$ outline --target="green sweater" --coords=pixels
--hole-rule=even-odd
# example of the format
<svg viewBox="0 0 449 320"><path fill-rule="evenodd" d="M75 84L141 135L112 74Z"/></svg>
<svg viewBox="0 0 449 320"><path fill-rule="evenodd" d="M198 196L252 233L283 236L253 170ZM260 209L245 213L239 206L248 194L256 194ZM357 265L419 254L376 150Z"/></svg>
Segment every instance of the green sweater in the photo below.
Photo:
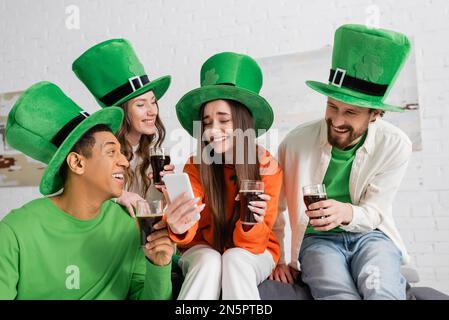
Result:
<svg viewBox="0 0 449 320"><path fill-rule="evenodd" d="M356 152L363 144L366 137L366 132L365 134L358 143L350 148L345 150L341 150L334 147L332 149L332 156L323 181L326 187L327 198L336 200L340 202L348 203L352 203L349 188L349 181L352 168L352 164L356 154ZM306 230L306 234L313 233L339 232L343 232L343 229L337 227L331 230L325 232L315 231L312 226L309 225Z"/></svg>
<svg viewBox="0 0 449 320"><path fill-rule="evenodd" d="M79 220L63 212L49 198L42 198L27 203L21 208L11 211L0 223L0 299L170 299L172 295L171 276L171 264L162 267L154 265L147 260L140 245L138 231L134 220L125 213L120 206L108 200L102 205L101 212L92 220Z"/></svg>

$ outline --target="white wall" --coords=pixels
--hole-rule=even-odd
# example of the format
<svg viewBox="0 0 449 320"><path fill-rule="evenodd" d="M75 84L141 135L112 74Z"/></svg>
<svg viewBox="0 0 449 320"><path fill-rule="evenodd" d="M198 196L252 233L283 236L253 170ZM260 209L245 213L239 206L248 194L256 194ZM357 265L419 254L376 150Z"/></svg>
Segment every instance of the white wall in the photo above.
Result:
<svg viewBox="0 0 449 320"><path fill-rule="evenodd" d="M208 0L100 1L2 0L0 4L0 34L3 42L0 48L0 92L21 90L40 80L54 81L70 96L88 111L94 111L97 107L92 97L71 71L71 62L93 44L112 37L124 37L131 40L151 79L167 73L173 76L172 86L161 102L162 116L170 131L178 126L173 107L182 94L199 84L199 68L205 59L216 52L228 50L247 53L256 58L315 49L332 43L334 30L343 23L373 23L378 9L380 26L397 30L414 37L416 45L419 90L423 119L423 151L414 153L410 166L395 205L395 214L403 236L413 257L413 263L419 270L423 285L429 285L449 293L449 148L448 133L449 121L449 41L449 3L445 0L410 0L388 1L350 0L280 1L242 0L214 1ZM0 188L0 218L10 210L39 195L36 188ZM80 29L67 29L65 8L73 3L80 11ZM292 128L299 123L291 122Z"/></svg>

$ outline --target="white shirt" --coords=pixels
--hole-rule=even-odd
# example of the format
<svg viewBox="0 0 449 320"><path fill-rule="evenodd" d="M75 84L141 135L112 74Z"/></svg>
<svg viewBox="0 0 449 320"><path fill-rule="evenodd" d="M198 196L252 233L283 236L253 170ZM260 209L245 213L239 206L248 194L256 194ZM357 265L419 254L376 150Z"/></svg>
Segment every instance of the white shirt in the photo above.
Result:
<svg viewBox="0 0 449 320"><path fill-rule="evenodd" d="M367 232L378 229L385 233L402 252L403 263L409 263L409 258L406 249L394 221L392 213L392 204L406 170L412 151L412 145L409 139L400 129L378 118L374 123L370 123L364 144L357 150L352 166L349 183L349 188L353 212L353 218L350 224L339 227L348 232ZM285 263L283 243L285 222L283 212L288 209L291 228L291 260L290 265L299 270L298 256L308 222L308 218L305 213L305 205L303 201L302 187L309 184L322 183L330 161L332 148L327 139L327 125L324 119L301 125L289 133L279 146L278 153L278 160L284 172L283 186L279 203L279 212L278 219L273 228L281 244L281 254L280 263Z"/></svg>

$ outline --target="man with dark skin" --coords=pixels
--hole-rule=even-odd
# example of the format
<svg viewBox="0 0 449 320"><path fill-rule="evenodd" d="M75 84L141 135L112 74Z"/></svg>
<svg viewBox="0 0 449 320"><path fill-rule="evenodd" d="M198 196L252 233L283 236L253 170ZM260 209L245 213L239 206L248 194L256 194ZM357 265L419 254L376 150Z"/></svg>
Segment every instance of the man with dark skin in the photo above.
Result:
<svg viewBox="0 0 449 320"><path fill-rule="evenodd" d="M110 199L120 196L123 190L125 171L129 164L120 150L120 145L113 133L118 129L123 117L123 111L116 107L98 111L90 116L83 111L54 84L41 81L24 92L9 114L6 132L7 141L11 146L33 158L48 164L40 183L40 191L45 197L31 201L20 208L11 211L0 223L0 299L172 299L171 264L174 247L168 235L164 219L154 226L156 231L148 236L146 246L141 247L136 222L120 206ZM179 197L169 207L166 213L190 219L198 209L185 197Z"/></svg>

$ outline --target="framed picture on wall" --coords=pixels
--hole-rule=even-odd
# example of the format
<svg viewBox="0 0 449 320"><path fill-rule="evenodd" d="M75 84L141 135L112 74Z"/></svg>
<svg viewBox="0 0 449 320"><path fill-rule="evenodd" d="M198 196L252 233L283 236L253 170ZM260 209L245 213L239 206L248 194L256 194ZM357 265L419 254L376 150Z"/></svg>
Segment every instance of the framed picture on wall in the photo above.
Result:
<svg viewBox="0 0 449 320"><path fill-rule="evenodd" d="M6 142L6 127L7 117L9 112L19 97L22 92L20 91L0 94L0 187L29 186L38 186L45 167L45 165L28 157L22 153L10 147Z"/></svg>

